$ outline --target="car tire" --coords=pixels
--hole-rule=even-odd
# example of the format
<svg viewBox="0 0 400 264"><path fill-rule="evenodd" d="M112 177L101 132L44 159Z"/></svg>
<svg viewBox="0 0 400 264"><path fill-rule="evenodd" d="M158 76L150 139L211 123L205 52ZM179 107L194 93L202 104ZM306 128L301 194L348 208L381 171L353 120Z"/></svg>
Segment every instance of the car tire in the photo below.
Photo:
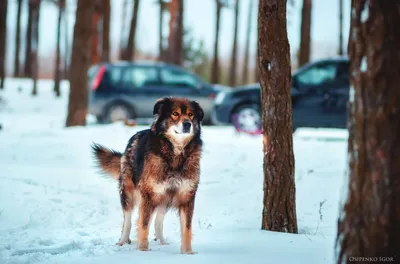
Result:
<svg viewBox="0 0 400 264"><path fill-rule="evenodd" d="M261 116L259 110L259 106L258 106L254 104L244 104L246 105L241 105L234 110L231 116L231 121L237 128L238 129L245 131L250 132L250 133L257 130L261 127Z"/></svg>
<svg viewBox="0 0 400 264"><path fill-rule="evenodd" d="M103 123L107 124L116 122L121 121L125 121L131 119L135 117L133 112L131 108L125 104L121 103L115 103L110 105L106 108L106 110L103 119Z"/></svg>

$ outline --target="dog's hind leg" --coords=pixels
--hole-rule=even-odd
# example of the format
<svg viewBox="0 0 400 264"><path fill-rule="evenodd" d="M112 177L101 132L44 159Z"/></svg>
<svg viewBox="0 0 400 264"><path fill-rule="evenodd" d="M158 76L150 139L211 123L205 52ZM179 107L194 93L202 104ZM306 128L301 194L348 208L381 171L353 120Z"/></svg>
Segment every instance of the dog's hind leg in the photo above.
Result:
<svg viewBox="0 0 400 264"><path fill-rule="evenodd" d="M130 244L131 242L130 238L129 237L131 230L131 226L132 226L131 222L132 210L126 211L124 209L124 219L122 228L121 237L117 245L121 246L125 244Z"/></svg>
<svg viewBox="0 0 400 264"><path fill-rule="evenodd" d="M137 248L142 251L146 251L149 250L149 244L148 240L149 230L149 226L155 207L151 202L150 200L146 199L148 197L143 197L143 193L142 196L139 208L139 216L137 226Z"/></svg>
<svg viewBox="0 0 400 264"><path fill-rule="evenodd" d="M164 245L168 244L165 240L163 234L163 223L165 215L167 211L166 207L165 206L161 206L157 208L157 214L155 220L155 240L159 240L162 245Z"/></svg>

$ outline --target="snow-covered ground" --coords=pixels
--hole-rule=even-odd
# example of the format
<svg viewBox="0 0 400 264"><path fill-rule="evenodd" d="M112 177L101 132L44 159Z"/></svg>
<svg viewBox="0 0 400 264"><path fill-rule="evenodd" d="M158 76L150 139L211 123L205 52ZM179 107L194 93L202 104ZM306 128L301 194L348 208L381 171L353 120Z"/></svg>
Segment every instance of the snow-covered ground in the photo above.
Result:
<svg viewBox="0 0 400 264"><path fill-rule="evenodd" d="M193 248L199 254L187 256L179 253L180 245L179 222L175 213L169 213L166 218L164 232L170 244L162 246L151 239L149 252L136 251L134 244L121 247L115 246L121 232L122 216L116 183L99 176L93 165L90 148L91 142L97 142L122 151L131 134L145 127L126 127L121 124L105 125L94 125L65 129L63 125L66 116L68 83L63 83L63 97L56 100L51 92L52 84L48 81L41 81L39 85L39 96L35 98L30 97L31 81L6 79L6 90L0 94L7 104L0 108L0 122L3 126L0 135L0 263L161 263L284 263L332 263L339 201L339 194L346 165L346 131L336 130L300 129L294 136L296 175L297 215L300 234L287 234L260 230L263 192L262 143L260 136L237 135L231 127L204 127L205 149L203 153L201 179L195 207ZM136 239L135 228L131 235L132 240ZM153 239L153 225L150 234Z"/></svg>

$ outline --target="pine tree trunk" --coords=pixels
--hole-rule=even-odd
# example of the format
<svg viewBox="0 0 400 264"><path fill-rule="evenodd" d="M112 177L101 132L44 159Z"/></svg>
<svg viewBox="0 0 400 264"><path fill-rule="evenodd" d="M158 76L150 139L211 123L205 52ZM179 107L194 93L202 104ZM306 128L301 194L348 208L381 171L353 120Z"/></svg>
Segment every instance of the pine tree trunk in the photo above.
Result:
<svg viewBox="0 0 400 264"><path fill-rule="evenodd" d="M165 0L159 0L159 61L164 61L165 59L165 54L163 42L163 26L164 14L166 3L163 1Z"/></svg>
<svg viewBox="0 0 400 264"><path fill-rule="evenodd" d="M5 67L6 63L6 59L7 29L7 13L8 1L1 1L0 8L0 89L4 89L4 83L6 74Z"/></svg>
<svg viewBox="0 0 400 264"><path fill-rule="evenodd" d="M302 14L301 23L301 35L300 46L298 63L298 67L300 67L310 61L310 56L311 34L311 16L312 4L312 0L303 0Z"/></svg>
<svg viewBox="0 0 400 264"><path fill-rule="evenodd" d="M92 17L92 28L93 32L92 34L91 61L91 65L96 64L100 62L100 47L99 42L100 44L101 33L100 28L99 26L102 14L102 0L95 0L95 4L94 11Z"/></svg>
<svg viewBox="0 0 400 264"><path fill-rule="evenodd" d="M41 0L29 0L32 4L32 26L31 53L32 51L31 58L31 68L30 66L33 82L32 96L36 96L38 94L37 83L39 71L38 57L39 35L39 22L40 8Z"/></svg>
<svg viewBox="0 0 400 264"><path fill-rule="evenodd" d="M20 59L21 39L21 16L22 4L22 0L18 0L17 6L18 5L17 9L16 26L15 44L15 48L14 67L14 77L19 77L20 75Z"/></svg>
<svg viewBox="0 0 400 264"><path fill-rule="evenodd" d="M136 35L138 16L139 6L140 0L135 0L133 7L132 14L132 18L131 20L129 33L127 46L125 48L124 53L123 60L130 61L135 59L134 56L135 56L136 44L135 46Z"/></svg>
<svg viewBox="0 0 400 264"><path fill-rule="evenodd" d="M59 11L58 16L57 30L56 51L55 73L54 76L54 91L57 97L61 96L60 95L60 89L61 73L60 69L61 59L61 50L60 46L61 30L61 23L62 19L63 11L65 7L65 0L60 0L58 3L58 7Z"/></svg>
<svg viewBox="0 0 400 264"><path fill-rule="evenodd" d="M273 0L260 0L258 15L258 31L259 39L261 100L262 114L264 166L264 205L262 215L262 229L274 231L294 233L298 233L296 214L295 177L292 130L292 110L290 82L291 78L290 51L287 34L286 5L286 0L279 1Z"/></svg>
<svg viewBox="0 0 400 264"><path fill-rule="evenodd" d="M253 0L249 0L248 13L247 23L246 42L244 59L242 77L242 83L244 84L248 83L249 63L249 55L251 32L252 23L253 17L252 13L254 1Z"/></svg>
<svg viewBox="0 0 400 264"><path fill-rule="evenodd" d="M219 57L219 39L220 27L221 13L222 5L221 0L215 0L216 2L216 21L215 36L214 49L214 53L211 70L211 83L212 83L216 84L220 82L220 75L219 70L220 72Z"/></svg>
<svg viewBox="0 0 400 264"><path fill-rule="evenodd" d="M349 160L349 177L347 199L338 221L337 245L339 249L337 263L372 262L398 263L400 259L400 112L400 91L399 87L400 79L400 1L373 1L359 0L352 2L351 31L349 42L349 54L351 61L351 82L348 126L349 130L348 150ZM368 258L363 260L359 257Z"/></svg>
<svg viewBox="0 0 400 264"><path fill-rule="evenodd" d="M237 42L238 28L239 8L239 0L235 0L235 12L234 31L233 46L232 50L230 67L229 76L229 85L233 88L236 84L237 64Z"/></svg>
<svg viewBox="0 0 400 264"><path fill-rule="evenodd" d="M71 65L69 74L70 88L68 110L68 114L66 122L66 127L75 126L82 126L86 125L86 118L88 102L87 73L90 66L91 58L90 59L91 50L92 28L92 17L94 9L95 0L78 0L76 12L76 20L74 28L73 46L72 48Z"/></svg>
<svg viewBox="0 0 400 264"><path fill-rule="evenodd" d="M111 9L110 0L103 0L103 6L102 4L103 12L103 22L102 43L102 52L101 61L105 62L109 62L110 60L110 21Z"/></svg>
<svg viewBox="0 0 400 264"><path fill-rule="evenodd" d="M32 23L33 25L32 16L33 6L31 0L28 0L28 18L26 26L27 30L26 31L26 47L25 52L24 71L24 77L32 77Z"/></svg>
<svg viewBox="0 0 400 264"><path fill-rule="evenodd" d="M339 0L339 42L338 55L343 55L343 0Z"/></svg>
<svg viewBox="0 0 400 264"><path fill-rule="evenodd" d="M169 62L178 65L182 65L183 53L183 0L172 0L170 3L170 22L169 27L168 50Z"/></svg>

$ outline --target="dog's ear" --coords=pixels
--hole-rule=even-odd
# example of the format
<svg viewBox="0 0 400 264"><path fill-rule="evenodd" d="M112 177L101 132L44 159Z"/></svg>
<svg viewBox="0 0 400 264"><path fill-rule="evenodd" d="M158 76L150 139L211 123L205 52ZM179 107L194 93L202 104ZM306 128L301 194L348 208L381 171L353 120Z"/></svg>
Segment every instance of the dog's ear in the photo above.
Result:
<svg viewBox="0 0 400 264"><path fill-rule="evenodd" d="M202 121L204 117L204 112L200 105L195 101L192 101L191 103L194 111L195 113L195 115L199 121Z"/></svg>
<svg viewBox="0 0 400 264"><path fill-rule="evenodd" d="M153 115L159 114L163 107L170 102L170 99L167 97L163 97L165 98L158 99L155 104L154 107L153 111Z"/></svg>

